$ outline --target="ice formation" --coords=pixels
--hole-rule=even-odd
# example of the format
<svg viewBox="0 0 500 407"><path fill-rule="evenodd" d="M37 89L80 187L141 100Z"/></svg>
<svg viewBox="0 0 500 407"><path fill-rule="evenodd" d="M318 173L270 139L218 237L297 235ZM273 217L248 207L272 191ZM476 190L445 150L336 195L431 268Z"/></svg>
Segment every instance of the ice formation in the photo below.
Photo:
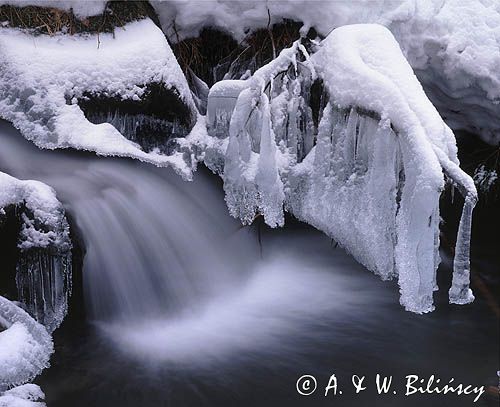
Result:
<svg viewBox="0 0 500 407"><path fill-rule="evenodd" d="M190 176L189 169L184 161L182 151L167 155L155 150L146 152L136 143L127 139L110 123L93 124L86 117L78 103L88 97L102 97L129 102L140 102L147 92L149 85L157 85L170 92L171 97L187 108L191 127L196 121L196 109L186 80L161 30L148 18L125 25L112 34L86 35L66 35L62 34L33 36L22 30L4 27L0 29L0 117L9 120L30 140L41 148L71 148L93 151L101 155L111 155L131 157L160 166L171 165L186 177Z"/></svg>
<svg viewBox="0 0 500 407"><path fill-rule="evenodd" d="M69 235L69 228L62 205L55 196L53 189L42 183L35 181L22 181L0 172L0 211L9 206L16 206L21 222L21 227L18 244L21 254L16 267L16 283L18 290L19 300L36 320L46 326L47 330L51 332L60 325L67 312L68 298L71 292L71 277L72 273L71 254L71 243Z"/></svg>
<svg viewBox="0 0 500 407"><path fill-rule="evenodd" d="M222 81L211 90L208 101L209 132L216 141L212 147L224 156L224 165L209 148L205 160L212 169L222 171L227 203L231 214L250 224L258 213L272 227L283 224L283 208L333 237L359 261L384 279L398 276L402 305L409 311L420 313L433 311L433 292L436 288L436 272L439 261L439 199L446 177L459 188L466 198L458 236L450 301L456 303L468 303L474 299L469 288L469 248L471 217L477 194L472 179L459 169L454 136L427 98L390 31L379 25L351 25L335 29L310 55L298 41L270 64L260 69L247 81ZM323 93L318 98L317 91L318 85L323 87ZM224 144L224 128L228 140ZM223 98L225 88L229 97Z"/></svg>
<svg viewBox="0 0 500 407"><path fill-rule="evenodd" d="M53 352L53 344L50 335L44 327L38 323L27 313L19 307L10 301L0 296L0 326L6 330L0 331L0 392L12 386L23 384L32 379L48 366L50 357Z"/></svg>
<svg viewBox="0 0 500 407"><path fill-rule="evenodd" d="M313 26L322 36L327 36L333 29L347 24L362 23L378 23L386 26L391 30L430 98L449 126L454 129L464 129L480 135L487 143L496 144L500 141L500 74L497 68L500 61L500 38L497 33L500 26L500 3L495 0L363 0L312 1L304 0L235 1L229 0L184 1L166 0L152 2L160 18L164 31L172 41L197 35L203 26L214 26L230 33L240 42L250 31L280 22L285 18L303 22L303 33Z"/></svg>

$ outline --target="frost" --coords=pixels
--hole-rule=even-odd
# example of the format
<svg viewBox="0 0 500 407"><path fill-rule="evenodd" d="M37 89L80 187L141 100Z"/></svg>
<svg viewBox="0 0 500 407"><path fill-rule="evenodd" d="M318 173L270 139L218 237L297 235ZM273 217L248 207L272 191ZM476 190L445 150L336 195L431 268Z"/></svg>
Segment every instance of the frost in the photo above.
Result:
<svg viewBox="0 0 500 407"><path fill-rule="evenodd" d="M444 175L457 186L466 198L457 244L450 301L460 303L470 302L473 298L469 288L469 249L471 216L477 195L472 179L459 168L454 135L429 101L391 33L379 25L352 25L335 29L319 46L309 45L313 52L310 57L299 41L247 80L220 82L210 91L208 102L209 133L218 141L211 147L224 156L223 181L230 214L249 224L260 213L272 227L283 224L283 206L297 217L322 230L337 241L365 266L385 279L397 276L401 294L401 303L407 310L420 313L433 311L433 293L436 288L436 271L439 264L439 198L444 186ZM313 100L310 89L320 83L324 90L319 100ZM228 98L224 99L224 90L228 90ZM229 141L223 143L224 132Z"/></svg>

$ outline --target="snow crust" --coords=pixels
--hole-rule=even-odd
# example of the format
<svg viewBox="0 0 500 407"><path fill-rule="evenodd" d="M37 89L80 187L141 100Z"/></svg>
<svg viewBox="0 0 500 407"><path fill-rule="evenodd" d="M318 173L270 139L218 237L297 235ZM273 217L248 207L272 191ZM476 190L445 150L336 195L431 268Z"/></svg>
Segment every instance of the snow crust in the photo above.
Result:
<svg viewBox="0 0 500 407"><path fill-rule="evenodd" d="M364 265L385 279L398 276L402 304L407 310L419 313L433 311L433 291L437 289L435 275L439 261L439 199L446 178L458 186L466 199L457 243L453 284L449 300L456 303L468 303L474 299L469 288L469 247L471 218L477 195L472 179L459 168L454 135L428 99L390 31L383 26L360 24L340 27L332 32L316 49L310 57L299 41L247 81L222 81L210 91L208 102L208 131L216 141L214 145L224 157L223 166L208 152L204 159L210 167L223 172L224 188L230 213L245 223L251 223L259 213L271 227L283 225L283 208L333 237ZM311 85L318 78L322 79L325 93L322 97L319 127L315 127L311 105ZM224 128L228 142L223 144Z"/></svg>
<svg viewBox="0 0 500 407"><path fill-rule="evenodd" d="M388 27L395 36L410 64L416 72L430 98L453 129L464 129L478 134L487 142L495 144L500 141L500 74L497 68L500 62L500 37L498 33L500 26L500 2L493 0L387 0L333 1L281 0L257 1L208 0L200 2L195 0L176 1L168 0L153 2L165 32L172 41L189 37L196 37L202 27L215 26L229 32L240 42L249 31L280 22L285 18L303 22L302 32L306 33L313 26L321 35L326 36L334 29L343 25L359 23L377 23Z"/></svg>
<svg viewBox="0 0 500 407"><path fill-rule="evenodd" d="M92 151L98 154L131 157L160 166L171 165L181 173L186 166L180 155L166 156L153 151L149 153L142 150L138 144L128 140L114 127L109 123L93 124L87 120L76 101L86 93L101 94L122 99L141 100L147 83L160 83L168 89L174 89L191 110L194 119L196 115L193 100L185 78L161 30L149 18L128 24L113 34L34 36L17 29L0 28L0 116L12 122L27 138L42 148L73 148Z"/></svg>
<svg viewBox="0 0 500 407"><path fill-rule="evenodd" d="M33 319L26 312L10 301L0 296L0 324L7 329L0 333L0 391L14 385L19 385L31 380L49 365L50 356L54 351L51 337L44 327Z"/></svg>

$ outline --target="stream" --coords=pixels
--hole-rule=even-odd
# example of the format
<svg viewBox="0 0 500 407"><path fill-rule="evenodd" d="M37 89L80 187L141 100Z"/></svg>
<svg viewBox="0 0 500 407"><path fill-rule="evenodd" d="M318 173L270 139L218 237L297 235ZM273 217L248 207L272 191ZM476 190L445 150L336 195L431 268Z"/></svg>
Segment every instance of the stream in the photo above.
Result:
<svg viewBox="0 0 500 407"><path fill-rule="evenodd" d="M45 391L48 407L181 406L402 406L443 405L486 406L495 405L495 400L484 395L474 404L474 395L404 395L405 375L414 374L426 379L434 374L446 384L452 376L457 384L496 385L498 365L498 321L483 296L476 292L476 302L467 306L448 305L447 293L451 280L451 261L444 253L438 276L440 290L435 294L436 312L421 316L406 312L399 304L397 282L384 282L361 266L323 234L290 218L284 229L270 229L260 224L245 228L228 215L219 178L201 167L193 182L185 182L169 168L158 168L128 159L106 158L83 152L39 150L7 122L0 124L0 170L18 178L39 180L53 186L78 230L85 249L82 276L85 318L73 318L74 306L54 337L56 349L51 365L35 382ZM309 397L297 394L296 380L307 373L316 377L319 389ZM393 376L394 394L376 394L375 375ZM343 394L323 396L330 375L335 374ZM365 390L356 395L351 380L352 375L365 376Z"/></svg>

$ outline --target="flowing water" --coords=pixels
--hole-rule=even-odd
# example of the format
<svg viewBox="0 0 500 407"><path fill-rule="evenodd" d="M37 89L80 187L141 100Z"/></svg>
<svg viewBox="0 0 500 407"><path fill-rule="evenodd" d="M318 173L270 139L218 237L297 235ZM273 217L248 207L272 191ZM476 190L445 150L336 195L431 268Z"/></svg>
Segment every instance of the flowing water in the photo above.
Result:
<svg viewBox="0 0 500 407"><path fill-rule="evenodd" d="M350 405L400 406L403 399L407 405L472 405L473 396L403 396L405 374L432 375L478 385L494 384L498 367L498 322L480 294L474 304L464 307L446 305L450 261L445 260L440 272L441 291L436 294L437 310L429 315L420 316L404 312L399 305L396 283L379 281L317 231L296 223L281 230L243 228L229 217L217 178L201 170L191 183L184 182L169 169L160 169L126 159L104 158L72 151L40 151L8 124L0 121L0 169L22 179L38 179L54 187L78 229L84 243L83 286L88 321L76 321L71 314L55 334L56 350L51 367L38 380L47 396L48 406L203 406ZM295 382L302 374L314 374L318 381L318 392L308 397L297 394ZM375 395L375 374L393 375L398 394ZM324 397L324 389L332 372L338 376L343 395ZM367 390L356 395L351 384L351 375L366 375ZM493 401L484 396L474 405L490 405Z"/></svg>

